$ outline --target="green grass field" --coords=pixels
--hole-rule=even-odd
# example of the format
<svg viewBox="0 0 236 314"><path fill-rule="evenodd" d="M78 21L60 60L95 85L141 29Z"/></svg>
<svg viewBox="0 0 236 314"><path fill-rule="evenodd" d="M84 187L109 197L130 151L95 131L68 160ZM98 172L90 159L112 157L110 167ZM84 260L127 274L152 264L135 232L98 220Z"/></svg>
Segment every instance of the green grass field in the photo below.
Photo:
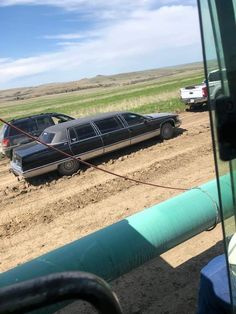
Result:
<svg viewBox="0 0 236 314"><path fill-rule="evenodd" d="M203 78L202 72L198 69L195 73L186 71L180 74L163 77L160 79L150 80L135 84L129 84L113 87L107 87L95 88L90 90L71 92L46 96L42 96L25 100L8 101L0 104L0 117L7 120L44 112L59 112L71 115L76 117L103 112L110 111L127 110L139 113L164 112L180 112L185 110L185 105L179 99L179 89L184 86L198 84L202 82Z"/></svg>

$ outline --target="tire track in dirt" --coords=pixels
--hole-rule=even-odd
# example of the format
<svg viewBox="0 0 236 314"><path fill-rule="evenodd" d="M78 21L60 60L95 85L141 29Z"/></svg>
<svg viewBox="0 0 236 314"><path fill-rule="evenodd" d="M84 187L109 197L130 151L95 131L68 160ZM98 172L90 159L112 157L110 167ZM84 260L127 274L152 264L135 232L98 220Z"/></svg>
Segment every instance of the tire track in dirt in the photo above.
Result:
<svg viewBox="0 0 236 314"><path fill-rule="evenodd" d="M78 210L79 208L83 208L89 204L99 202L104 199L121 191L126 190L137 184L120 178L113 178L102 184L95 185L84 190L78 195L73 195L64 199L60 199L55 203L53 207L50 205L32 212L20 213L15 217L8 216L8 221L2 222L0 229L0 238L8 237L15 233L32 227L33 225L45 223L52 223L54 219L63 214ZM169 158L167 158L154 162L147 167L139 171L129 172L127 176L137 180L153 182L157 175L159 176L166 175L168 172L180 167L184 167L189 161L193 162L198 156L198 154L202 156L211 152L211 148L207 143L201 146L187 149L182 154L175 154ZM11 196L11 199L15 196Z"/></svg>
<svg viewBox="0 0 236 314"><path fill-rule="evenodd" d="M67 178L64 177L50 182L43 183L38 186L32 185L26 182L17 182L15 177L9 173L7 179L2 181L8 184L8 178L11 178L13 184L5 186L1 193L0 203L2 209L0 213L1 226L0 227L0 239L9 238L16 233L27 230L38 224L53 224L53 221L65 213L70 213L79 209L84 208L89 204L93 204L98 203L106 199L111 195L115 195L123 191L130 189L135 183L116 178L92 169L88 169L83 173ZM131 151L130 155L124 155L116 159L110 159L107 163L102 163L101 167L120 174L127 175L134 179L158 183L155 179L165 176L178 168L184 168L198 158L199 155L211 154L208 114L193 114L183 113L183 128L189 125L193 126L181 135L171 140L142 148L136 151ZM0 170L7 166L8 161L4 159L0 166ZM133 170L127 173L128 168Z"/></svg>
<svg viewBox="0 0 236 314"><path fill-rule="evenodd" d="M9 173L9 162L10 162L8 158L3 158L0 162L0 178L2 178L2 180L0 180L0 193L2 190L3 192L6 187L9 189L16 189L22 185L18 183L17 179L13 174ZM209 122L208 113L204 112L205 113L199 112L201 113L191 113L185 112L180 115L182 120L182 126L180 126L184 129L190 129L190 132L193 127L195 127L193 128L209 125ZM43 185L45 184L45 180L42 180L41 184ZM58 176L55 176L55 179L58 179Z"/></svg>
<svg viewBox="0 0 236 314"><path fill-rule="evenodd" d="M11 194L11 192L20 192L18 193L14 193L15 197L21 194L24 194L32 191L37 190L37 186L38 185L40 189L50 185L50 179L56 185L63 180L68 180L65 177L61 178L56 174L54 174L37 179L37 184L36 186L28 183L24 184L24 181L18 182L16 176L15 178L13 174L9 173L9 161L4 158L4 163L0 164L0 173L2 173L5 179L0 181L0 196L4 196L0 200L0 204L4 197L5 196ZM187 113L184 113L182 118L183 120L183 126L182 124L183 129L189 128L185 134L183 135L189 135L193 136L202 132L209 128L208 115L201 116L202 113L196 113L188 115ZM173 140L176 141L176 138L171 140L160 145L165 145L170 146L170 144ZM137 153L131 153L131 155L135 155ZM125 154L123 158L128 157ZM50 178L49 182L46 178ZM194 131L192 129L194 125ZM190 129L189 126L187 125L191 125ZM106 163L109 164L109 161ZM116 164L116 161L113 162ZM12 198L12 195L9 197ZM152 150L152 146L150 149ZM142 151L142 149L139 150ZM111 157L112 160L112 154Z"/></svg>

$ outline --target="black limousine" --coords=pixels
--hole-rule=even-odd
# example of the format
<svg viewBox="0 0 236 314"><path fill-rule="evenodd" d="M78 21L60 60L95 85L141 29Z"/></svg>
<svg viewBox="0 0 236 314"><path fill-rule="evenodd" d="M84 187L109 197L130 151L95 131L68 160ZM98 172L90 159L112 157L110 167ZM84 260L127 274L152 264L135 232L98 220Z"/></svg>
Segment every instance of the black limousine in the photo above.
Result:
<svg viewBox="0 0 236 314"><path fill-rule="evenodd" d="M140 142L151 138L160 135L162 139L170 139L175 134L175 128L180 126L181 122L177 114L167 113L158 113L145 115L141 115L129 112L111 112L78 119L66 122L46 128L40 136L40 140L62 151L75 156L82 160L87 160ZM71 175L79 169L79 162L64 155L38 142L35 142L25 145L14 150L12 160L10 166L11 170L15 175L29 178L56 170L62 175Z"/></svg>

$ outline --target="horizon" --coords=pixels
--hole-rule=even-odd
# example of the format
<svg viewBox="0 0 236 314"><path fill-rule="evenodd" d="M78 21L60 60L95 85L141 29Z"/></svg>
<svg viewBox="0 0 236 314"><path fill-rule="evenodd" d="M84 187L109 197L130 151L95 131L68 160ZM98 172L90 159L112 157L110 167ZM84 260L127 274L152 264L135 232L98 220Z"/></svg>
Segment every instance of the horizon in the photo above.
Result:
<svg viewBox="0 0 236 314"><path fill-rule="evenodd" d="M83 80L89 80L94 79L97 77L107 77L132 74L143 72L154 71L162 70L170 68L174 68L183 67L194 65L198 65L198 64L203 66L203 61L198 61L194 62L174 65L163 67L157 68L153 68L128 72L117 73L109 75L99 74L89 77L84 77L77 80L65 81L50 82L36 85L27 86L9 87L11 88L1 89L0 87L0 92L4 92L9 90L20 89L34 88L47 86L50 85L54 85L67 84L75 82L79 82Z"/></svg>

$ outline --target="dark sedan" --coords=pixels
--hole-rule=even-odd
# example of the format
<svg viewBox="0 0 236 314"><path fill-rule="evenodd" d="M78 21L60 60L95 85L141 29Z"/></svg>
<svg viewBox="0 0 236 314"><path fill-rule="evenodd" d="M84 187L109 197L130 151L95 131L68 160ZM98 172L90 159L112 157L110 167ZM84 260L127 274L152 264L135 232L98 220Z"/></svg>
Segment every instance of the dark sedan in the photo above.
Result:
<svg viewBox="0 0 236 314"><path fill-rule="evenodd" d="M73 120L49 127L40 135L40 140L66 153L77 157L82 160L86 160L132 145L159 135L163 140L172 138L175 132L175 128L180 126L181 122L177 114L168 113L164 113L141 115L129 112L112 112ZM34 142L14 150L13 157L11 164L11 169L14 174L27 178L32 177L56 170L63 175L70 175L76 172L79 168L80 162L67 157L59 152L52 149L40 143Z"/></svg>

